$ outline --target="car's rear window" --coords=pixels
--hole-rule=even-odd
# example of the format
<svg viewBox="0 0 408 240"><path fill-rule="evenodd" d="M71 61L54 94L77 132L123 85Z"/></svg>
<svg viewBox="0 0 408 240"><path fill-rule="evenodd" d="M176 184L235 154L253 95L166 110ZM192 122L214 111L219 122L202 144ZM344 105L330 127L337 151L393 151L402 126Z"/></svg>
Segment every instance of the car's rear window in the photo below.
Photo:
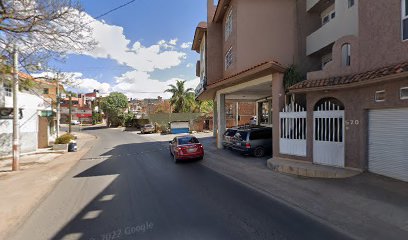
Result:
<svg viewBox="0 0 408 240"><path fill-rule="evenodd" d="M237 131L235 135L235 139L236 137L237 139L242 141L246 141L248 132L244 131Z"/></svg>
<svg viewBox="0 0 408 240"><path fill-rule="evenodd" d="M183 145L190 144L199 143L198 139L194 137L181 137L183 138L178 138L178 143L179 145Z"/></svg>

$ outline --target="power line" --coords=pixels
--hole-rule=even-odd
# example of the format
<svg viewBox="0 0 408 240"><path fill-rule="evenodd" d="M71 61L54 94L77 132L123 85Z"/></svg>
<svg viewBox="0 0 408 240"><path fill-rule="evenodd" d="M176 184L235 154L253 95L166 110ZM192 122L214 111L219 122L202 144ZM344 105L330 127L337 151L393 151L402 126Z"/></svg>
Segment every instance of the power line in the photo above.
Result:
<svg viewBox="0 0 408 240"><path fill-rule="evenodd" d="M94 18L97 19L98 19L111 13L119 9L131 4L132 3L136 1L137 0L132 0L128 2L119 6L108 11Z"/></svg>

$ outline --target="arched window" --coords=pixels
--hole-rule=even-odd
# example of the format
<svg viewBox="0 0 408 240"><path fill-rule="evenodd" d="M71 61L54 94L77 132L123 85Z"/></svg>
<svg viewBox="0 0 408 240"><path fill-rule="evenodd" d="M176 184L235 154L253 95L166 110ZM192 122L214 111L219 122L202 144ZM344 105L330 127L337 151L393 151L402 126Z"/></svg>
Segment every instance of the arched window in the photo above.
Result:
<svg viewBox="0 0 408 240"><path fill-rule="evenodd" d="M344 44L343 44L341 49L342 53L342 66L350 66L351 64L351 45L348 43Z"/></svg>

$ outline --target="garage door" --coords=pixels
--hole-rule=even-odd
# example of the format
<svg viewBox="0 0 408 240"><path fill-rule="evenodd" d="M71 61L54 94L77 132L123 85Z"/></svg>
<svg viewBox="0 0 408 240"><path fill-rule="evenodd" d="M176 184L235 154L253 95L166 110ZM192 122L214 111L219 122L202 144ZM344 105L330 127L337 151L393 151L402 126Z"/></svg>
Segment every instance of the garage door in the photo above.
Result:
<svg viewBox="0 0 408 240"><path fill-rule="evenodd" d="M386 176L405 181L408 181L408 108L403 108L401 109L394 109L372 110L369 113L369 171Z"/></svg>

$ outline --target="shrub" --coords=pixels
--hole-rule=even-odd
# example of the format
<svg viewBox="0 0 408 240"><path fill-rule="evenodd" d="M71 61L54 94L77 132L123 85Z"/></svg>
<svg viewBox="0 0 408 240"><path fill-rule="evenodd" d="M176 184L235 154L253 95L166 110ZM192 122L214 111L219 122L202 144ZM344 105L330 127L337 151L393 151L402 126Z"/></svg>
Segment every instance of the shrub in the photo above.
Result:
<svg viewBox="0 0 408 240"><path fill-rule="evenodd" d="M67 133L59 137L55 140L55 144L67 144L71 142L69 141L76 139L74 138L76 137L71 134Z"/></svg>

